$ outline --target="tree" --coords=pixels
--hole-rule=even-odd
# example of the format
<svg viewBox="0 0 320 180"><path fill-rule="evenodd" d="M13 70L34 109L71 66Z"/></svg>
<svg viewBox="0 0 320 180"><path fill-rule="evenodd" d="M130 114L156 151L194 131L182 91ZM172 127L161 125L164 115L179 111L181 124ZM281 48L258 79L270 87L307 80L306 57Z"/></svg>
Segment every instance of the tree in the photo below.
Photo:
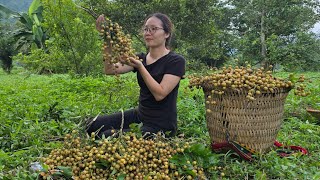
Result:
<svg viewBox="0 0 320 180"><path fill-rule="evenodd" d="M240 37L238 42L237 49L245 60L252 60L250 61L261 63L262 66L268 67L268 65L278 63L284 65L286 57L279 59L270 59L270 54L272 54L270 46L284 47L288 47L293 42L288 40L298 36L297 33L303 33L308 34L308 30L319 20L319 16L315 10L320 7L320 2L311 0L300 1L294 0L285 0L281 1L273 0L257 0L253 1L249 0L229 0L228 2L234 14L232 21L232 27L239 36ZM275 36L281 40L276 41L272 46L271 44ZM301 57L307 61L311 60L309 56ZM299 62L300 59L294 59L295 62ZM300 55L295 56L300 58Z"/></svg>
<svg viewBox="0 0 320 180"><path fill-rule="evenodd" d="M28 69L38 73L60 73L83 74L87 75L92 74L100 74L102 69L102 56L100 48L101 43L99 37L99 33L95 30L94 19L84 12L84 11L77 8L73 0L60 0L58 1L42 0L40 4L41 8L34 12L41 12L41 16L35 13L32 16L36 22L36 18L37 16L40 23L41 28L46 29L45 35L50 38L45 40L38 37L42 37L40 31L33 31L33 38L44 40L40 45L46 48L42 48L31 46L31 52L25 55L20 53L13 59L20 62ZM28 15L25 19L28 22L30 19ZM30 26L32 23L25 23ZM31 36L21 36L26 38ZM32 29L34 30L34 25Z"/></svg>
<svg viewBox="0 0 320 180"><path fill-rule="evenodd" d="M101 72L101 61L102 59L99 36L94 26L95 20L82 10L78 8L72 0L58 0L60 1L43 0L44 11L43 12L44 21L43 26L47 29L50 36L50 40L46 41L49 51L46 62L50 64L50 71L57 73L64 73L71 72L77 74L96 74Z"/></svg>
<svg viewBox="0 0 320 180"><path fill-rule="evenodd" d="M12 59L12 57L15 53L13 44L14 42L12 37L9 33L9 32L11 29L10 25L7 21L9 18L13 16L15 12L9 9L4 6L0 5L0 52L0 63L2 68L5 72L10 73L13 66Z"/></svg>
<svg viewBox="0 0 320 180"><path fill-rule="evenodd" d="M320 71L320 39L317 39L313 33L297 32L295 37L291 37L290 39L286 39L280 38L275 35L271 36L266 43L269 48L269 52L268 56L270 61L274 63L280 60L282 64L285 64L285 70L290 71L301 71L305 70L312 71ZM287 45L283 47L284 41L285 41Z"/></svg>
<svg viewBox="0 0 320 180"><path fill-rule="evenodd" d="M128 33L135 39L137 49L142 51L143 43L140 29L146 16L155 12L161 12L167 14L171 19L175 25L175 35L172 42L172 49L184 54L187 58L199 61L203 61L211 65L217 65L218 60L222 62L226 60L231 49L229 43L231 36L228 32L223 29L226 24L222 23L223 15L221 11L222 7L219 5L219 1L205 0L136 0L138 1L124 0L107 1L101 0L80 0L80 5L90 11L96 14L104 14L114 21L119 23L124 29Z"/></svg>
<svg viewBox="0 0 320 180"><path fill-rule="evenodd" d="M12 61L12 57L15 53L13 45L14 41L12 37L8 35L6 30L8 27L9 26L0 25L1 30L0 33L0 54L1 66L4 71L8 73L10 73L12 69L13 65Z"/></svg>
<svg viewBox="0 0 320 180"><path fill-rule="evenodd" d="M0 15L3 14L2 16L7 19L11 18L15 18L19 19L16 29L10 33L16 40L16 41L15 45L17 50L21 50L21 48L28 49L30 49L32 43L35 43L39 49L40 48L45 49L45 43L44 43L47 38L46 34L43 29L41 25L43 21L42 15L43 7L40 0L33 0L28 10L28 13L22 12L24 13L19 13L11 10L1 5L0 6Z"/></svg>
<svg viewBox="0 0 320 180"><path fill-rule="evenodd" d="M23 13L18 15L19 20L21 24L20 28L17 29L14 33L15 38L17 38L18 48L19 48L26 45L30 45L30 41L34 42L37 46L37 47L42 49L46 49L45 42L47 38L47 36L42 26L43 20L42 14L43 10L43 8L42 4L40 0L33 0L28 10L28 13Z"/></svg>

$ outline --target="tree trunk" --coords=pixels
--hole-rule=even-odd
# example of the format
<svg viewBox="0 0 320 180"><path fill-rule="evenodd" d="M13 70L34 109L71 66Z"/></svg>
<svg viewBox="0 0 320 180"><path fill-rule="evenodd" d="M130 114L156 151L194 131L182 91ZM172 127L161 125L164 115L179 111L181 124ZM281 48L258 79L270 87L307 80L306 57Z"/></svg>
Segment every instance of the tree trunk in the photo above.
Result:
<svg viewBox="0 0 320 180"><path fill-rule="evenodd" d="M5 54L0 56L0 61L2 61L2 65L1 63L2 68L6 73L10 74L13 66L12 60L11 56L12 58L12 54L10 53L5 53Z"/></svg>
<svg viewBox="0 0 320 180"><path fill-rule="evenodd" d="M268 66L267 53L267 48L265 36L265 21L264 23L265 17L265 11L266 10L262 9L261 16L260 32L261 48L261 55L262 57L261 66L265 68L266 70L269 65Z"/></svg>

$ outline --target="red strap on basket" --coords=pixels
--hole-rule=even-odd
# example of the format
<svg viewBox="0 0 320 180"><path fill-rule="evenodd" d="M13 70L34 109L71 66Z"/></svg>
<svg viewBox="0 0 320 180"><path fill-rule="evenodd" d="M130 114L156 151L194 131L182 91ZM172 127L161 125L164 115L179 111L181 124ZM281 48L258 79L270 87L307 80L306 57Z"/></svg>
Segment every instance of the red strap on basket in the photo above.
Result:
<svg viewBox="0 0 320 180"><path fill-rule="evenodd" d="M218 152L229 149L230 147L228 142L225 142L221 143L212 143L212 149L217 152Z"/></svg>
<svg viewBox="0 0 320 180"><path fill-rule="evenodd" d="M252 161L253 159L252 154L254 154L253 150L246 147L246 146L239 143L235 141L231 140L230 139L230 135L228 131L226 133L226 140L225 142L217 143L212 142L211 146L214 151L218 152L226 150L232 150L238 154L239 156L248 161Z"/></svg>
<svg viewBox="0 0 320 180"><path fill-rule="evenodd" d="M254 154L254 151L250 149L245 146L238 143L234 141L228 140L230 141L227 141L219 143L212 143L211 146L212 150L216 152L219 152L227 150L232 150L237 153L240 157L248 161L252 161L253 159L252 155ZM274 145L275 146L283 149L278 149L277 152L281 157L286 157L296 152L300 152L304 155L308 155L308 151L300 146L283 146L283 144L275 140Z"/></svg>
<svg viewBox="0 0 320 180"><path fill-rule="evenodd" d="M250 150L238 143L234 141L225 141L227 142L217 143L213 143L211 144L212 150L214 150L216 152L220 152L226 150L232 150L238 154L239 156L248 161L252 161L253 160L252 153Z"/></svg>
<svg viewBox="0 0 320 180"><path fill-rule="evenodd" d="M286 157L291 155L292 154L296 152L301 152L303 155L307 155L308 153L308 151L304 148L303 148L300 146L283 146L283 144L277 141L275 141L274 144L274 146L281 148L283 148L278 150L277 149L278 154L282 157Z"/></svg>

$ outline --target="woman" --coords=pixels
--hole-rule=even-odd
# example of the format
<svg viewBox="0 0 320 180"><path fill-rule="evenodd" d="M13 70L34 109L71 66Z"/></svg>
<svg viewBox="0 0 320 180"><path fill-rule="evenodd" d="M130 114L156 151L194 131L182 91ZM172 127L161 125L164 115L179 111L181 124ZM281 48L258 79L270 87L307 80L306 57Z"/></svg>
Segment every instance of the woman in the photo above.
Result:
<svg viewBox="0 0 320 180"><path fill-rule="evenodd" d="M170 19L164 14L158 12L147 17L143 26L143 37L148 49L147 55L143 53L137 56L144 61L142 61L132 58L123 66L119 64L115 72L113 67L114 65L104 61L104 69L106 74L111 75L116 73L121 74L129 72L133 72L137 73L137 77L140 88L139 104L138 108L125 111L123 114L124 116L123 131L129 131L129 125L132 123L143 123L141 130L143 134L148 133L153 133L162 132L173 136L177 130L177 99L179 83L185 72L185 59L181 56L169 50L169 45L172 35L173 25ZM121 128L122 118L122 113L120 112L114 114L97 117L91 124L87 130L88 133L96 132L99 137L103 135L108 136L112 135L112 129L118 130ZM99 31L99 25L104 19L103 14L97 18L97 27Z"/></svg>

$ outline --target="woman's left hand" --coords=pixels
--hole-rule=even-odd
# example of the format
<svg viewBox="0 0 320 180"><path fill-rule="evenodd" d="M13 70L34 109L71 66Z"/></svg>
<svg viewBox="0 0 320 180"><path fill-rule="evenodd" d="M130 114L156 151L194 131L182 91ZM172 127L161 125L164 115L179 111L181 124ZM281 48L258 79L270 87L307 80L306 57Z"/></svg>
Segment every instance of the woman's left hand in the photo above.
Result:
<svg viewBox="0 0 320 180"><path fill-rule="evenodd" d="M121 62L137 69L141 69L139 68L143 67L143 65L141 61L137 59L136 59L133 57L128 57L130 58L126 58L128 59L126 60L121 61Z"/></svg>

